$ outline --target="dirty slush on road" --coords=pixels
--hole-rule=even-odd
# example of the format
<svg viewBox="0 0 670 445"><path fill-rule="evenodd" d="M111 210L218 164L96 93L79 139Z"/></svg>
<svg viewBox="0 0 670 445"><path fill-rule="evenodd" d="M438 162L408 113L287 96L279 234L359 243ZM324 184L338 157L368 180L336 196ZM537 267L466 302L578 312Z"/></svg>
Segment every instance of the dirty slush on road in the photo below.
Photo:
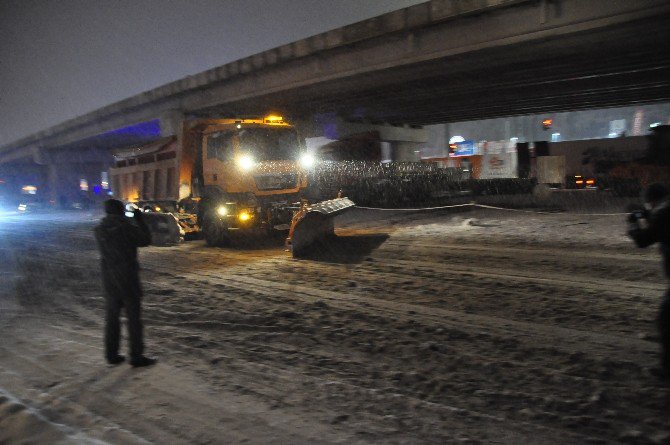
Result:
<svg viewBox="0 0 670 445"><path fill-rule="evenodd" d="M359 209L337 223L337 240L308 259L292 260L279 243L207 249L202 241L142 249L140 259L145 295L143 313L148 351L160 357L159 365L147 370L105 366L102 353L103 304L97 253L91 230L98 214L85 221L35 222L30 229L17 220L0 229L2 240L0 375L0 441L74 442L145 443L522 443L668 443L670 389L646 373L657 362L658 346L654 321L665 283L655 250L636 250L624 234L623 215L592 216L575 213L527 213L480 209L466 212L372 214Z"/></svg>

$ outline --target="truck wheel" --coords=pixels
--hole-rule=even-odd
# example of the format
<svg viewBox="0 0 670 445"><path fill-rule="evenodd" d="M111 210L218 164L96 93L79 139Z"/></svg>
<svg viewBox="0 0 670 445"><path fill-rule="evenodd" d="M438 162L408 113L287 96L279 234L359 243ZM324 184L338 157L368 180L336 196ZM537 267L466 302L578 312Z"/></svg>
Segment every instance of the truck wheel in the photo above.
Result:
<svg viewBox="0 0 670 445"><path fill-rule="evenodd" d="M221 247L230 245L230 239L223 225L216 219L210 217L205 219L203 226L203 234L207 245L211 247Z"/></svg>

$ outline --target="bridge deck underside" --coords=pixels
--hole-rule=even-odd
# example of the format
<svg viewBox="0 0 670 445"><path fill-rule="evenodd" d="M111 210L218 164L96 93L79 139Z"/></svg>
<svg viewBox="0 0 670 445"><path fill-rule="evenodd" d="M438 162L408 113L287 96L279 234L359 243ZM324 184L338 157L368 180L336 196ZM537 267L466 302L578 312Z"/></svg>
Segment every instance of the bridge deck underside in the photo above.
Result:
<svg viewBox="0 0 670 445"><path fill-rule="evenodd" d="M141 143L160 135L117 134L117 129L160 118L163 112L176 110L189 116L235 116L277 111L294 120L310 121L315 114L334 113L345 120L402 125L424 125L511 116L591 109L670 101L670 57L666 47L670 37L670 11L662 7L657 14L609 25L571 28L571 22L557 27L552 34L551 23L541 29L535 24L525 26L512 11L501 10L494 23L503 23L502 27L518 27L518 32L502 33L515 39L479 36L488 16L474 17L460 28L450 23L436 23L414 31L419 35L431 35L433 40L416 38L421 51L411 52L412 30L397 32L269 65L248 73L162 96L149 92L126 104L116 104L0 149L0 162L29 162L35 149L60 150L107 149ZM478 34L479 49L468 48L459 37L468 33ZM381 55L379 65L363 58L365 54ZM439 39L446 43L438 54ZM443 34L454 36L454 40L442 39Z"/></svg>
<svg viewBox="0 0 670 445"><path fill-rule="evenodd" d="M445 58L417 65L388 69L265 96L254 100L200 110L201 115L224 113L247 113L259 109L280 109L290 114L307 116L315 113L334 112L347 119L401 124L420 125L528 114L621 106L670 100L670 58L664 44L670 40L668 26L670 17L664 15L613 28L558 37L526 43L498 47Z"/></svg>

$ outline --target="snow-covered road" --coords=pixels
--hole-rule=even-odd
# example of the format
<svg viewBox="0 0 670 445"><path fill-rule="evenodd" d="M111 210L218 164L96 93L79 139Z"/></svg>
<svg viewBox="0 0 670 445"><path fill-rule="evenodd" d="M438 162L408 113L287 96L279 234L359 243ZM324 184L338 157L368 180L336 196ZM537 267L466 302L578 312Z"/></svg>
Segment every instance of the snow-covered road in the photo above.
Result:
<svg viewBox="0 0 670 445"><path fill-rule="evenodd" d="M624 235L623 216L580 212L534 213L476 209L470 211L404 212L357 210L338 220L337 238L307 259L293 260L278 241L213 250L199 240L168 248L150 247L141 250L147 349L161 359L156 367L138 370L104 365L102 354L102 301L96 248L90 231L98 215L12 218L0 226L0 330L0 387L13 398L0 398L0 442L20 441L36 431L55 439L117 443L469 443L668 443L670 439L670 389L646 373L656 363L658 348L653 320L666 285L655 249L637 250ZM22 428L21 412L40 413L44 428Z"/></svg>

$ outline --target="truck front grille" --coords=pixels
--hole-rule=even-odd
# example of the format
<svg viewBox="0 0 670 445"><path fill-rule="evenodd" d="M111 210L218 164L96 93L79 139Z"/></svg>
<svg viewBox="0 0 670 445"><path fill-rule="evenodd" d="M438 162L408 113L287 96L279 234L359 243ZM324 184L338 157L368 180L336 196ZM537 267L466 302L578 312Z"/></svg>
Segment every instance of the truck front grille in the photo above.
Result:
<svg viewBox="0 0 670 445"><path fill-rule="evenodd" d="M263 191L274 190L291 189L296 187L298 182L298 175L295 173L288 173L284 174L276 174L258 175L254 176L257 189Z"/></svg>

